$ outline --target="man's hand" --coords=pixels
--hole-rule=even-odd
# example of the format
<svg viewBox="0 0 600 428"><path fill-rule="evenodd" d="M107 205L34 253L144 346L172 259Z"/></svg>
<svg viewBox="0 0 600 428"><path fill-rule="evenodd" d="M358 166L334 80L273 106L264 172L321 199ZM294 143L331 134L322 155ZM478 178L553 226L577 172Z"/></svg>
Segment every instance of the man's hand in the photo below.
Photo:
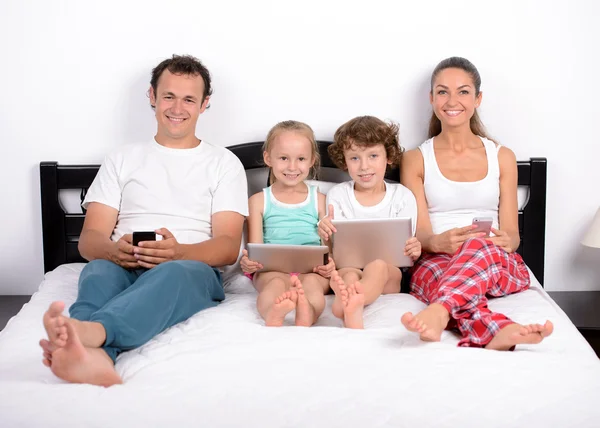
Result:
<svg viewBox="0 0 600 428"><path fill-rule="evenodd" d="M240 261L240 265L242 269L243 272L246 273L250 274L254 273L260 269L264 268L263 267L260 263L253 261L248 258L248 252L245 248L242 252L242 257Z"/></svg>
<svg viewBox="0 0 600 428"><path fill-rule="evenodd" d="M132 244L132 234L125 234L116 242L115 242L109 255L109 260L122 267L128 269L136 269L140 267L138 260L134 255L134 248Z"/></svg>
<svg viewBox="0 0 600 428"><path fill-rule="evenodd" d="M155 231L155 232L164 238L160 241L146 241L140 242L138 247L134 247L134 254L140 266L146 268L150 269L161 263L181 259L182 257L182 251L181 246L170 231L166 228L162 228Z"/></svg>
<svg viewBox="0 0 600 428"><path fill-rule="evenodd" d="M507 232L500 230L496 229L492 227L491 232L496 236L492 237L486 238L486 240L493 243L504 250L509 253L513 253L513 249L510 247L511 239Z"/></svg>
<svg viewBox="0 0 600 428"><path fill-rule="evenodd" d="M412 237L406 241L405 248L405 252L404 250L405 255L409 256L415 261L421 256L422 248L422 246L420 242L416 237Z"/></svg>
<svg viewBox="0 0 600 428"><path fill-rule="evenodd" d="M323 265L313 268L313 272L318 274L324 277L325 278L330 278L332 274L335 269L335 263L333 259L330 254L329 258L328 263L327 265Z"/></svg>
<svg viewBox="0 0 600 428"><path fill-rule="evenodd" d="M318 233L321 238L324 242L328 241L330 236L337 231L331 222L334 218L334 210L333 205L330 204L328 207L328 215L322 218L318 223Z"/></svg>

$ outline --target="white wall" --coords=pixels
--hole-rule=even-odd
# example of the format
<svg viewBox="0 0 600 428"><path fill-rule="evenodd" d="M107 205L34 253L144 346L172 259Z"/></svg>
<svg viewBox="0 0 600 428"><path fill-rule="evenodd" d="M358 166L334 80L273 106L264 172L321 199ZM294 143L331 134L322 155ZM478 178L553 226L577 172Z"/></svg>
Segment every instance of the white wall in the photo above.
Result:
<svg viewBox="0 0 600 428"><path fill-rule="evenodd" d="M428 114L428 79L435 64L447 56L466 56L479 67L483 80L483 119L492 135L515 151L519 159L542 155L549 159L546 258L547 290L600 289L600 250L582 249L579 241L600 202L598 187L600 182L597 96L600 71L598 52L600 6L594 1L509 1L500 2L434 0L424 1L310 1L284 2L256 0L249 2L187 0L155 1L83 1L3 0L0 4L0 136L1 146L0 189L2 232L0 243L0 294L26 294L34 292L43 276L38 163L47 159L67 163L101 163L104 153L121 144L151 138L156 127L146 96L151 68L173 53L190 53L202 59L213 73L215 91L211 109L199 120L198 136L224 146L263 138L271 125L289 117L310 123L321 140L331 138L337 126L355 115L370 114L400 122L402 145L412 149L424 140Z"/></svg>

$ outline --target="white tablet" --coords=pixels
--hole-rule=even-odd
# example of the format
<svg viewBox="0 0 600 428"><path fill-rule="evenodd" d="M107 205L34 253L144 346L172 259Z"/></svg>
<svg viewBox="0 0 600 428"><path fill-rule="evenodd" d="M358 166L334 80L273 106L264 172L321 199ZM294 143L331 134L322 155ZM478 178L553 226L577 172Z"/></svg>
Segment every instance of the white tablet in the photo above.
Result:
<svg viewBox="0 0 600 428"><path fill-rule="evenodd" d="M312 273L315 267L328 264L328 256L329 248L326 246L304 245L289 245L248 243L247 247L249 260L261 263L264 268L259 272L272 271L291 273Z"/></svg>
<svg viewBox="0 0 600 428"><path fill-rule="evenodd" d="M408 267L414 265L411 257L404 255L404 250L407 240L412 237L412 221L410 217L403 218L335 220L331 221L337 230L332 236L333 248L333 258L337 268L351 267L362 269L370 262L379 259L398 267Z"/></svg>

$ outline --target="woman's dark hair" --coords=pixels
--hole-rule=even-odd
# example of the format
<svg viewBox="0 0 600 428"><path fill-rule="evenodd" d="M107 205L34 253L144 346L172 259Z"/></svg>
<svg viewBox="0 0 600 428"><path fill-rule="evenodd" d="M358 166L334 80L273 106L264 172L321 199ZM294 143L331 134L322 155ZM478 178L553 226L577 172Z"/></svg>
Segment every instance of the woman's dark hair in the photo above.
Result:
<svg viewBox="0 0 600 428"><path fill-rule="evenodd" d="M475 96L479 96L481 85L481 77L476 67L467 59L460 57L450 57L440 62L435 68L431 77L430 88L430 92L433 96L433 87L435 80L440 72L446 69L453 68L463 70L471 76L475 89ZM486 130L478 114L476 109L470 120L470 127L472 132L476 135L492 140L488 135ZM433 111L429 122L428 138L434 137L440 134L442 130L441 122Z"/></svg>

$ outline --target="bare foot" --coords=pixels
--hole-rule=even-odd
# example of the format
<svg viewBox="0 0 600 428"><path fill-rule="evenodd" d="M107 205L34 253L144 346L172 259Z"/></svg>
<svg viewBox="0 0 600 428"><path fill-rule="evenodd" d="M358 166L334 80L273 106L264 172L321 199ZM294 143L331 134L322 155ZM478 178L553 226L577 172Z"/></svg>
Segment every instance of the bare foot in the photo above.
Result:
<svg viewBox="0 0 600 428"><path fill-rule="evenodd" d="M305 295L304 289L302 288L302 284L297 276L293 276L291 279L291 284L293 288L297 293L297 299L296 312L295 325L300 326L309 327L313 325L314 321L315 312L313 307L308 300Z"/></svg>
<svg viewBox="0 0 600 428"><path fill-rule="evenodd" d="M442 333L446 327L449 321L449 313L441 304L433 303L416 315L414 315L410 312L405 313L401 318L402 323L409 331L419 333L422 341L440 341Z"/></svg>
<svg viewBox="0 0 600 428"><path fill-rule="evenodd" d="M276 298L274 303L265 317L266 326L282 326L286 315L296 307L298 296L297 291L292 289L285 292Z"/></svg>
<svg viewBox="0 0 600 428"><path fill-rule="evenodd" d="M76 331L70 320L65 319L65 325L67 338L64 346L56 348L52 353L51 364L50 368L57 377L72 383L81 383L90 384L108 387L115 384L121 384L122 380L115 370L113 362L107 354L102 349L96 348L85 348L80 341Z"/></svg>
<svg viewBox="0 0 600 428"><path fill-rule="evenodd" d="M43 352L43 364L47 366L47 367L51 367L52 361L52 354L56 349L57 347L45 339L41 339L39 343L42 348Z"/></svg>
<svg viewBox="0 0 600 428"><path fill-rule="evenodd" d="M56 301L51 304L49 308L45 313L43 317L43 324L48 336L49 342L57 347L65 346L67 339L67 331L65 323L65 318L62 314L65 307L64 303L60 301Z"/></svg>
<svg viewBox="0 0 600 428"><path fill-rule="evenodd" d="M363 311L365 303L364 289L361 283L359 281L347 286L348 294L347 300L344 306L344 324L346 328L360 329L364 329L363 318Z"/></svg>
<svg viewBox="0 0 600 428"><path fill-rule="evenodd" d="M330 286L335 294L334 301L332 305L332 311L334 315L338 318L343 319L344 315L344 305L342 299L341 293L344 292L346 293L346 299L347 297L347 289L346 285L341 277L336 270L334 271L330 279Z"/></svg>
<svg viewBox="0 0 600 428"><path fill-rule="evenodd" d="M537 324L521 325L516 323L510 324L501 329L485 347L486 349L499 350L511 350L515 345L522 344L538 344L545 338L552 334L553 330L553 325L551 321L546 321L545 325Z"/></svg>

